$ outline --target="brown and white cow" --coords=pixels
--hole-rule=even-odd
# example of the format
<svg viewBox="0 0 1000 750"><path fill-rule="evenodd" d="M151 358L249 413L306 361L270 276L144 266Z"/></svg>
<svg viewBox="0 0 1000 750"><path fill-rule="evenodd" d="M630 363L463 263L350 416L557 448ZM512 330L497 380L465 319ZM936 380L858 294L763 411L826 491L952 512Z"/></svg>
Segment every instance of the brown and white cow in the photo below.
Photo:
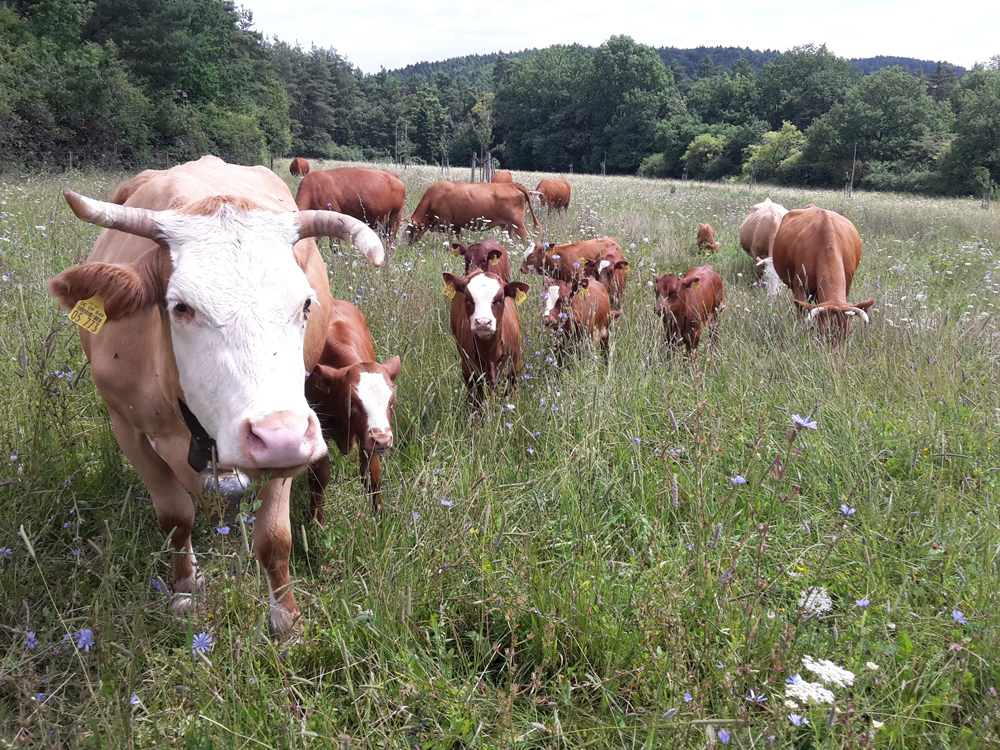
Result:
<svg viewBox="0 0 1000 750"><path fill-rule="evenodd" d="M491 177L491 183L513 183L514 181L511 172L508 170L496 170Z"/></svg>
<svg viewBox="0 0 1000 750"><path fill-rule="evenodd" d="M705 223L700 226L697 233L697 246L699 251L718 250L721 248L720 243L716 242L713 227L709 224Z"/></svg>
<svg viewBox="0 0 1000 750"><path fill-rule="evenodd" d="M412 244L418 241L426 231L440 231L460 235L462 229L495 226L507 231L511 239L526 239L525 210L530 210L536 231L541 229L530 202L530 192L521 184L467 183L440 181L430 185L422 196L409 221L411 225L406 231L407 241Z"/></svg>
<svg viewBox="0 0 1000 750"><path fill-rule="evenodd" d="M520 273L546 275L562 280L567 281L582 277L587 260L599 261L602 256L616 249L620 255L621 249L617 242L608 236L603 238L559 244L551 244L547 242L536 242L525 251Z"/></svg>
<svg viewBox="0 0 1000 750"><path fill-rule="evenodd" d="M304 158L297 157L292 159L289 170L292 175L303 177L310 173L310 163Z"/></svg>
<svg viewBox="0 0 1000 750"><path fill-rule="evenodd" d="M625 258L619 246L616 244L605 249L597 260L587 259L584 266L584 274L601 282L607 289L612 306L619 308L623 299L629 272L629 263Z"/></svg>
<svg viewBox="0 0 1000 750"><path fill-rule="evenodd" d="M395 173L385 170L349 167L315 171L306 176L299 185L295 200L299 210L332 210L359 219L375 229L382 229L390 243L395 244L405 202L406 191L404 183Z"/></svg>
<svg viewBox="0 0 1000 750"><path fill-rule="evenodd" d="M600 281L587 277L570 282L544 277L544 305L542 311L542 321L547 328L556 332L559 337L557 348L558 360L562 364L564 348L569 341L589 340L600 346L606 360L609 355L609 322L621 316L621 311L611 311L608 291Z"/></svg>
<svg viewBox="0 0 1000 750"><path fill-rule="evenodd" d="M318 420L305 398L303 369L312 370L322 350L331 306L327 268L312 237L326 235L353 242L376 266L383 261L383 248L376 235L359 221L333 212L298 212L285 183L267 168L233 166L208 155L197 161L139 175L137 188L117 191L128 196L126 206L96 201L67 190L63 192L77 217L105 228L84 264L65 270L49 282L50 292L67 308L88 304L108 317L99 329L97 312L79 333L98 391L107 405L117 442L147 486L161 527L174 549L171 612L184 612L190 604L190 593L204 584L190 542L196 512L192 496L202 499L213 474L204 457L192 448L196 432L213 444L220 473L242 472L248 480L267 479L257 493L261 503L253 530L254 554L266 571L269 585L271 630L278 633L290 629L300 612L291 588L289 498L291 479L327 452Z"/></svg>
<svg viewBox="0 0 1000 750"><path fill-rule="evenodd" d="M306 380L305 391L307 400L317 415L325 440L334 442L343 455L347 455L357 446L359 450L360 470L376 514L381 511L380 456L392 448L393 442L392 422L397 380L401 367L400 357L394 356L381 365L375 359L374 345L364 314L351 303L332 298L331 315L325 345L319 361ZM324 522L324 494L331 477L329 456L325 455L309 467L310 506L313 517L321 526Z"/></svg>
<svg viewBox="0 0 1000 750"><path fill-rule="evenodd" d="M763 202L752 206L749 214L740 226L739 235L739 241L742 248L756 264L760 259L771 256L774 239L783 218L789 211L782 206L774 203L768 198ZM762 272L762 267L757 266L758 278Z"/></svg>
<svg viewBox="0 0 1000 750"><path fill-rule="evenodd" d="M852 316L860 317L864 323L868 323L867 309L874 304L874 300L853 304L847 301L853 279L862 255L862 243L859 233L852 222L838 213L810 205L806 208L789 211L784 217L774 241L772 258L774 271L783 282L792 289L795 303L800 313L809 309L809 321L818 321L819 332L839 340L850 330Z"/></svg>
<svg viewBox="0 0 1000 750"><path fill-rule="evenodd" d="M571 189L569 182L563 178L545 178L540 181L535 191L539 194L539 201L541 205L547 206L551 209L568 209L570 201Z"/></svg>
<svg viewBox="0 0 1000 750"><path fill-rule="evenodd" d="M474 406L482 403L485 388L495 392L504 380L513 388L522 371L521 347L522 341L516 301L521 294L525 297L530 288L525 282L503 282L496 274L477 270L465 277L444 273L445 293L452 298L450 319L452 332L457 342L464 379Z"/></svg>
<svg viewBox="0 0 1000 750"><path fill-rule="evenodd" d="M511 265L506 249L492 237L482 242L472 244L466 247L459 243L452 243L453 255L465 257L465 276L469 275L474 268L491 272L499 276L505 283L511 280Z"/></svg>
<svg viewBox="0 0 1000 750"><path fill-rule="evenodd" d="M670 345L684 344L688 353L698 347L702 330L713 327L717 320L718 311L723 302L723 281L710 264L689 269L683 278L671 273L654 277L654 312L662 317Z"/></svg>

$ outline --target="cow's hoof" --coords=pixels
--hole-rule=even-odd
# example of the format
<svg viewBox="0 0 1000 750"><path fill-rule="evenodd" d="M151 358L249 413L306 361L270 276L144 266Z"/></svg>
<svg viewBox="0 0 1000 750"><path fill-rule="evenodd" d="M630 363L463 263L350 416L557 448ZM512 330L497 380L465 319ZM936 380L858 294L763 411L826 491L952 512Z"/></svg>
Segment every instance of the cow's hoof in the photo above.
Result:
<svg viewBox="0 0 1000 750"><path fill-rule="evenodd" d="M176 616L183 616L192 608L193 602L192 594L185 592L178 592L173 594L167 608L168 614Z"/></svg>

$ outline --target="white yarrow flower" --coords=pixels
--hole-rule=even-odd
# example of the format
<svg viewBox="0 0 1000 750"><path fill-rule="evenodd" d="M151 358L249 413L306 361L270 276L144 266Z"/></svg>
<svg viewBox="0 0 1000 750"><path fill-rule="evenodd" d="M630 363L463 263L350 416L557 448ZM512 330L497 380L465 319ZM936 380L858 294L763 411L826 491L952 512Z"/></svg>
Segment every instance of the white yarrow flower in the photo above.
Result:
<svg viewBox="0 0 1000 750"><path fill-rule="evenodd" d="M785 699L794 700L806 705L812 704L827 703L832 704L835 700L834 694L818 683L812 683L804 680L801 680L793 684L787 684L785 691Z"/></svg>
<svg viewBox="0 0 1000 750"><path fill-rule="evenodd" d="M866 663L866 666L869 670L876 671L879 669L879 665L873 662L870 661Z"/></svg>
<svg viewBox="0 0 1000 750"><path fill-rule="evenodd" d="M823 587L811 587L799 594L798 605L807 615L818 615L830 610L833 608L832 601L828 591Z"/></svg>
<svg viewBox="0 0 1000 750"><path fill-rule="evenodd" d="M806 669L819 677L824 684L831 684L842 689L853 685L855 677L854 673L840 667L828 660L822 659L816 661L810 656L807 655L802 658L803 665Z"/></svg>

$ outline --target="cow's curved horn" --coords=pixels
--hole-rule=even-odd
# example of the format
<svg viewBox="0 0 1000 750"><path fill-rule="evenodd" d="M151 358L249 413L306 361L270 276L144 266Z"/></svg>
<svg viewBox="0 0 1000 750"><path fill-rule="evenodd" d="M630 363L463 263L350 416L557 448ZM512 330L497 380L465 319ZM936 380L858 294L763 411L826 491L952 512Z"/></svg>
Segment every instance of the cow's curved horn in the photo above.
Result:
<svg viewBox="0 0 1000 750"><path fill-rule="evenodd" d="M376 233L364 223L354 218L337 212L322 210L308 210L295 214L300 239L310 237L327 236L347 241L356 247L376 266L380 266L384 259L384 248Z"/></svg>
<svg viewBox="0 0 1000 750"><path fill-rule="evenodd" d="M155 240L159 239L163 236L156 223L156 212L148 209L124 206L92 199L81 195L67 188L62 192L70 207L78 218L96 225Z"/></svg>
<svg viewBox="0 0 1000 750"><path fill-rule="evenodd" d="M810 323L815 322L818 318L821 313L822 315L823 307L817 306L810 311L808 319Z"/></svg>
<svg viewBox="0 0 1000 750"><path fill-rule="evenodd" d="M857 314L861 318L865 325L869 325L869 319L865 311L860 308L856 307L851 307L851 311Z"/></svg>

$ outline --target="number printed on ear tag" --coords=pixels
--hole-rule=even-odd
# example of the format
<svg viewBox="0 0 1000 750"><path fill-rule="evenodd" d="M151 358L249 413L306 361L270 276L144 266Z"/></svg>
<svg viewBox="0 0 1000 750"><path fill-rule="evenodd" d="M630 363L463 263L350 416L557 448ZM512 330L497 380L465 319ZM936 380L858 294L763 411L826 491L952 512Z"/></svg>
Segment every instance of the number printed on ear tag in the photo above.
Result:
<svg viewBox="0 0 1000 750"><path fill-rule="evenodd" d="M451 283L446 283L444 286L443 292L446 296L450 298L454 298L456 294L455 286Z"/></svg>
<svg viewBox="0 0 1000 750"><path fill-rule="evenodd" d="M519 289L515 296L515 304L518 305L522 304L527 298L527 294L523 291Z"/></svg>
<svg viewBox="0 0 1000 750"><path fill-rule="evenodd" d="M69 314L70 320L94 335L98 333L107 319L102 298L97 294L88 299L78 301Z"/></svg>

